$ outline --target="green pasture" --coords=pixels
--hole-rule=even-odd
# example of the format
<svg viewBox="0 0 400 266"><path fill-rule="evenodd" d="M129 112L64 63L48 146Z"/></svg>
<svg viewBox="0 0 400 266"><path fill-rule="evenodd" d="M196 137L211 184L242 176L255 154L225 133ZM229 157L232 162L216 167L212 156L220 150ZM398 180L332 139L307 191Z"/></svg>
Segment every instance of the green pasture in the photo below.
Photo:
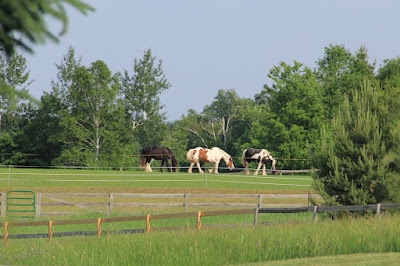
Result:
<svg viewBox="0 0 400 266"><path fill-rule="evenodd" d="M259 214L259 224L253 227L254 215L238 215L211 217L202 217L203 230L195 230L197 222L196 217L155 220L150 221L152 229L166 227L179 227L179 230L121 235L112 235L105 233L100 237L91 236L57 237L50 241L46 239L10 239L6 245L0 240L0 264L81 265L213 265L283 263L290 259L304 259L308 258L312 266L312 261L335 262L338 254L374 253L376 260L384 259L386 252L400 252L400 215L387 213L380 220L374 217L337 220L325 220L322 215L316 223L312 223L312 213L297 213L295 214ZM311 190L312 179L308 175L256 176L247 176L239 173L207 174L165 173L156 172L148 173L138 170L123 171L94 169L46 169L0 168L0 191L4 192L15 189L28 189L38 192L94 192L169 193L223 193L304 194ZM183 212L183 208L144 208L133 210L121 209L111 213L112 217L161 213ZM102 223L102 232L132 229L143 229L147 226L145 221ZM41 216L39 221L105 218L107 214L83 212L73 216ZM53 233L84 231L96 231L96 223L80 225L53 226ZM24 227L11 227L9 229L9 235L47 233L47 226ZM301 203L299 202L288 202L283 199L265 199L262 203ZM189 208L189 212L211 210L207 207ZM392 255L388 262L399 261L399 256ZM8 219L6 221L20 221L25 220L20 218ZM155 199L159 202L167 202L172 199ZM68 210L67 206L56 209ZM258 199L243 199L249 201Z"/></svg>
<svg viewBox="0 0 400 266"><path fill-rule="evenodd" d="M54 238L50 241L46 239L26 239L22 240L10 239L7 244L0 243L0 264L49 265L202 265L214 265L251 264L260 265L271 262L273 264L291 262L296 266L296 260L308 258L304 263L319 261L325 264L343 265L355 261L343 259L343 255L360 254L374 258L377 264L382 260L384 265L395 265L399 262L400 242L400 214L387 214L379 219L374 217L362 218L352 218L337 220L320 220L315 223L310 222L288 223L276 223L272 225L244 226L196 230L189 227L180 231L154 232L144 234L89 236ZM71 230L77 229L71 226Z"/></svg>
<svg viewBox="0 0 400 266"><path fill-rule="evenodd" d="M115 170L77 169L55 169L9 168L5 167L0 169L0 189L7 190L25 188L23 189L48 188L102 188L102 189L119 187L144 188L194 188L256 190L275 191L281 190L300 191L306 192L311 189L312 180L308 175L279 175L275 176L271 175L265 176L244 175L239 173L203 174L198 174L158 172L147 173L140 170L119 171Z"/></svg>

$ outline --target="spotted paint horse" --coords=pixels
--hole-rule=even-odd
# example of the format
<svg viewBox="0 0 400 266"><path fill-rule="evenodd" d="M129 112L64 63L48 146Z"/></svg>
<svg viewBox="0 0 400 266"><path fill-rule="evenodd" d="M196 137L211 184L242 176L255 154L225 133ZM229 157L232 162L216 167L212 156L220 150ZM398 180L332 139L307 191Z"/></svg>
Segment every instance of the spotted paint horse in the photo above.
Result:
<svg viewBox="0 0 400 266"><path fill-rule="evenodd" d="M214 174L218 174L218 167L221 160L225 161L227 166L230 170L234 169L233 161L230 155L218 147L214 147L210 149L199 147L189 150L186 155L187 160L191 163L189 168L188 173L192 173L192 169L194 164L196 164L198 168L200 173L204 173L200 166L199 161L214 163L214 169L208 169L210 174L214 170Z"/></svg>
<svg viewBox="0 0 400 266"><path fill-rule="evenodd" d="M244 167L245 165L245 169L244 171L246 175L250 175L249 168L249 164L254 161L259 163L254 175L258 175L258 173L262 164L263 168L262 171L262 175L266 175L266 163L272 162L271 163L271 170L273 174L276 169L276 160L272 155L270 152L265 149L257 149L249 148L244 151L242 155L242 160Z"/></svg>

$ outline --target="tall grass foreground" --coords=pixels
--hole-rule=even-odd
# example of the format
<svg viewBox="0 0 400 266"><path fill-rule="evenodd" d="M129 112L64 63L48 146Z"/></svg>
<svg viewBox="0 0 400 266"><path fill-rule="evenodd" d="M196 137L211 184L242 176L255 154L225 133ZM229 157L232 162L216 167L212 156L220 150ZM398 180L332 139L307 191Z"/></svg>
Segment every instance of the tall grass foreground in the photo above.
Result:
<svg viewBox="0 0 400 266"><path fill-rule="evenodd" d="M110 235L103 237L84 237L56 238L51 241L44 239L14 240L6 244L0 244L0 264L81 265L110 265L114 264L141 265L209 265L236 264L333 255L363 253L400 252L400 214L388 214L380 218L371 217L365 218L352 218L341 220L322 220L316 223L303 222L299 223L275 224L271 226L265 226L207 229L202 231L192 230L187 230L168 232L157 232L149 234L119 235Z"/></svg>

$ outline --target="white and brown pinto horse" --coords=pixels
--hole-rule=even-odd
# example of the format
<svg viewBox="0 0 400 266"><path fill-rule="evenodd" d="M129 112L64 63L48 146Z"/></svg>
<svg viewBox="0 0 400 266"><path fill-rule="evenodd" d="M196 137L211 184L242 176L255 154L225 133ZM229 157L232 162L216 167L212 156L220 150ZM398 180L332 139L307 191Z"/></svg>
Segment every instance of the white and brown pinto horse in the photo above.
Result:
<svg viewBox="0 0 400 266"><path fill-rule="evenodd" d="M189 168L188 173L192 173L192 169L194 164L196 164L198 168L200 173L204 173L200 166L199 161L214 163L214 174L218 174L218 170L219 162L223 159L226 163L227 167L233 171L234 167L233 161L230 155L218 147L214 147L210 149L199 147L197 148L189 150L186 155L187 160L191 163ZM212 173L213 169L209 169L209 173Z"/></svg>
<svg viewBox="0 0 400 266"><path fill-rule="evenodd" d="M242 155L242 160L244 167L245 165L245 169L244 171L246 175L250 175L249 168L249 164L254 161L259 163L254 175L258 175L258 173L261 167L261 165L263 166L262 173L264 175L266 175L266 163L271 162L271 171L274 171L275 169L276 164L276 160L268 150L264 149L257 149L249 148L244 151Z"/></svg>

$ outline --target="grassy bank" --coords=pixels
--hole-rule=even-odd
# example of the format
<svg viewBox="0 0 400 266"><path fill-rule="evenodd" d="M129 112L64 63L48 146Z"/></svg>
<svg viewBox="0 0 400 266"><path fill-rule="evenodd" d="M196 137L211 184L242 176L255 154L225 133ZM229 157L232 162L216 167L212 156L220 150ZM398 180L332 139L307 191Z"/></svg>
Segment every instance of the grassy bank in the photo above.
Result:
<svg viewBox="0 0 400 266"><path fill-rule="evenodd" d="M366 253L400 252L400 215L386 215L380 219L374 218L355 218L338 221L329 220L312 223L277 224L270 226L265 226L210 229L198 231L194 230L187 230L168 232L154 232L149 234L121 235L111 235L99 237L77 237L55 238L51 241L46 239L16 240L11 240L5 245L0 243L0 264L31 264L60 265L64 264L75 265L119 265L123 264L134 265L208 265L241 264L303 258L349 254Z"/></svg>

